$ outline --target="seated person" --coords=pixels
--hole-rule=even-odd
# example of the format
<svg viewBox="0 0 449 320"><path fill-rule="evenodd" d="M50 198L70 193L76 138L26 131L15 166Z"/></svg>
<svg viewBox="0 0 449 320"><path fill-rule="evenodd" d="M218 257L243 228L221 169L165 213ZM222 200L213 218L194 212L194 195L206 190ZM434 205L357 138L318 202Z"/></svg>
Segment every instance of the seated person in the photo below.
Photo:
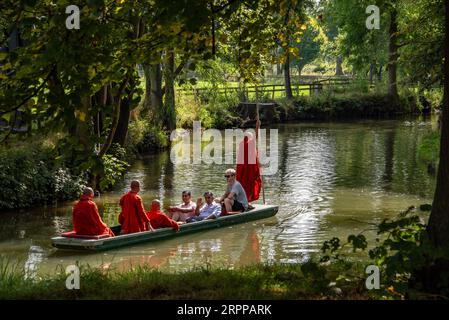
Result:
<svg viewBox="0 0 449 320"><path fill-rule="evenodd" d="M240 183L236 179L236 171L233 169L227 169L225 175L226 180L227 178L227 187L226 191L222 197L214 200L222 204L222 215L227 214L241 213L248 210L248 202L245 191Z"/></svg>
<svg viewBox="0 0 449 320"><path fill-rule="evenodd" d="M119 222L121 226L121 234L127 234L145 231L153 230L150 223L143 206L142 198L138 194L140 191L140 182L136 180L131 182L131 189L129 192L122 196L120 200L121 212L119 216Z"/></svg>
<svg viewBox="0 0 449 320"><path fill-rule="evenodd" d="M151 226L155 229L170 227L174 229L175 231L179 231L179 224L175 221L164 214L160 209L161 209L161 205L159 200L153 200L151 206L151 210L146 213L148 217L150 220Z"/></svg>
<svg viewBox="0 0 449 320"><path fill-rule="evenodd" d="M76 204L73 209L73 226L74 230L77 235L89 235L94 236L105 235L114 236L114 234L110 228L103 222L99 214L97 206L93 201L94 193L93 189L87 186L84 190L80 200Z"/></svg>
<svg viewBox="0 0 449 320"><path fill-rule="evenodd" d="M205 203L206 202L203 206L202 198L198 198L195 212L195 216L191 217L186 220L187 223L192 222L203 221L201 220L215 219L221 215L221 208L220 204L213 202L213 196L212 192L204 192Z"/></svg>
<svg viewBox="0 0 449 320"><path fill-rule="evenodd" d="M171 207L169 208L169 212L168 216L173 219L173 220L182 222L186 222L186 219L195 215L196 204L195 203L191 201L191 192L187 190L182 192L182 201L184 202L177 206Z"/></svg>

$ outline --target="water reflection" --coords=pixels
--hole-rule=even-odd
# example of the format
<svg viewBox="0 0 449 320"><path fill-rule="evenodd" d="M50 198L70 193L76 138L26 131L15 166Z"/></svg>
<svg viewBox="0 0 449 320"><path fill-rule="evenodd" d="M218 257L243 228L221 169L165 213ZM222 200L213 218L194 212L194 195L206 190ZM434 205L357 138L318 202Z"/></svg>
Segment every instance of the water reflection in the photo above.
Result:
<svg viewBox="0 0 449 320"><path fill-rule="evenodd" d="M345 238L350 234L365 230L367 225L395 215L409 206L429 202L433 193L434 179L427 174L425 164L419 162L417 155L418 146L424 134L431 130L432 123L416 121L365 121L357 123L324 123L288 124L279 126L279 169L276 175L264 177L267 203L280 204L278 216L267 219L154 243L143 244L96 254L86 254L52 249L49 238L71 228L71 202L55 207L41 208L26 212L4 213L0 222L0 251L10 259L23 259L30 276L37 272L53 272L58 264L69 265L77 261L107 268L115 268L125 270L138 265L147 265L170 271L188 270L197 267L220 266L229 268L260 262L283 262L288 263L307 260L313 254L319 250L323 241L335 236ZM143 182L141 195L147 208L152 199L159 198L165 208L181 201L181 191L191 189L194 200L207 189L220 196L225 188L223 173L228 166L224 164L199 165L171 163L169 152L145 158L133 164L130 171L113 192L106 193L96 200L104 220L110 225L115 225L120 211L118 201L121 195L128 190L131 180L137 179Z"/></svg>
<svg viewBox="0 0 449 320"><path fill-rule="evenodd" d="M25 279L31 278L32 279L36 277L38 269L39 264L43 261L45 252L44 249L39 246L33 245L31 245L29 249L28 257L25 263L24 269L25 273Z"/></svg>

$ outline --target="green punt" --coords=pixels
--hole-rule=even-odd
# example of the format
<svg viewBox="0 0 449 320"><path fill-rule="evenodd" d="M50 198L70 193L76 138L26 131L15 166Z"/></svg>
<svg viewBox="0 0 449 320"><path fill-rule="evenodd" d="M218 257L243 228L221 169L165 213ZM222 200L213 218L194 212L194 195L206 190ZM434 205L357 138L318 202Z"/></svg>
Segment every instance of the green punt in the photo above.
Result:
<svg viewBox="0 0 449 320"><path fill-rule="evenodd" d="M247 212L243 213L220 217L218 219L182 224L178 233L170 228L164 228L153 231L149 231L123 235L119 235L115 237L98 239L87 239L71 238L58 236L51 239L53 246L59 249L74 250L97 251L103 251L136 244L172 238L184 235L211 229L262 219L274 216L278 211L278 206L270 205L254 205L255 208ZM116 235L120 232L120 226L116 226L111 228Z"/></svg>

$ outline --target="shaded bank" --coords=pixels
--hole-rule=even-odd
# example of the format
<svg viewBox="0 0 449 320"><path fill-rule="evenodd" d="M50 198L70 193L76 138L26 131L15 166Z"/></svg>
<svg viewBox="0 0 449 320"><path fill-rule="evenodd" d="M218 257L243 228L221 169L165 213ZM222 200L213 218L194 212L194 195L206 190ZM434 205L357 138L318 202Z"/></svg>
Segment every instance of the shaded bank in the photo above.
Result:
<svg viewBox="0 0 449 320"><path fill-rule="evenodd" d="M25 279L21 271L5 271L5 267L0 274L0 299L133 299L275 299L369 299L369 293L364 287L363 282L359 280L351 282L341 279L337 279L341 266L334 266L325 268L314 263L307 263L300 265L253 265L234 270L222 269L199 268L188 272L178 273L165 273L146 267L139 267L121 272L105 269L96 269L86 266L80 268L80 290L67 290L66 285L67 276L63 269L55 270L55 274L36 281Z"/></svg>
<svg viewBox="0 0 449 320"><path fill-rule="evenodd" d="M421 113L416 101L413 97L401 97L400 104L392 104L390 100L385 94L366 94L336 95L331 96L325 95L319 95L310 97L304 96L298 97L292 102L281 102L276 108L277 121L296 121L350 119L394 119L403 116L418 115Z"/></svg>

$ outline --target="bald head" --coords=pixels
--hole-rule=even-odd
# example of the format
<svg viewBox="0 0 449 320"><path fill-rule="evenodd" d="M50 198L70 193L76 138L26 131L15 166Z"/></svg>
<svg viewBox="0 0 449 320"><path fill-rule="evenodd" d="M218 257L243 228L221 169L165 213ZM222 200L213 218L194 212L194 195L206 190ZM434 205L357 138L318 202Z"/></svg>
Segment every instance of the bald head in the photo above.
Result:
<svg viewBox="0 0 449 320"><path fill-rule="evenodd" d="M254 134L251 132L247 131L246 133L245 131L245 137L246 137L250 140L254 140Z"/></svg>
<svg viewBox="0 0 449 320"><path fill-rule="evenodd" d="M152 201L151 206L152 210L160 210L161 206L161 202L158 200L156 199Z"/></svg>
<svg viewBox="0 0 449 320"><path fill-rule="evenodd" d="M90 196L94 197L92 196L94 196L94 192L92 188L88 187L85 187L83 190L83 195Z"/></svg>
<svg viewBox="0 0 449 320"><path fill-rule="evenodd" d="M137 180L133 180L131 183L131 190L137 192L141 191L140 190L140 182Z"/></svg>

